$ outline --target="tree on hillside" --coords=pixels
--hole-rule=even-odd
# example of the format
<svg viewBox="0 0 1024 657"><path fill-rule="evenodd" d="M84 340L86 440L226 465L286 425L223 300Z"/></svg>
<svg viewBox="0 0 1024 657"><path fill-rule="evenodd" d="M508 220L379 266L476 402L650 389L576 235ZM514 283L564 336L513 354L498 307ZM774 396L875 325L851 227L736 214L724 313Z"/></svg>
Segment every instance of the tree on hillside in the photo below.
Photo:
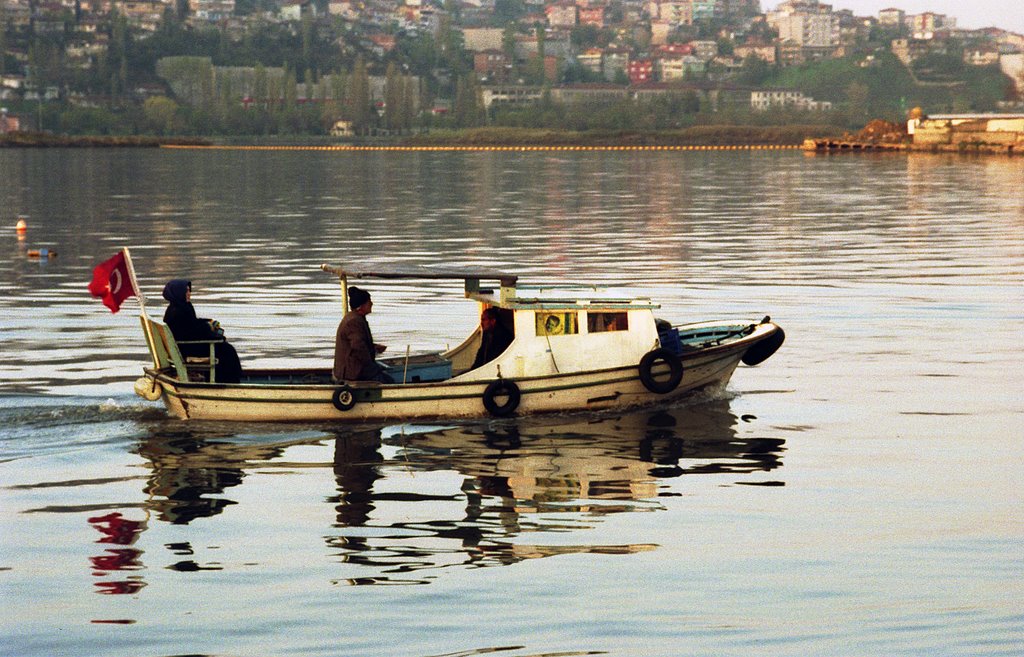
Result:
<svg viewBox="0 0 1024 657"><path fill-rule="evenodd" d="M261 64L257 64L253 80L252 97L256 108L265 108L269 98L269 83L267 73L265 67Z"/></svg>
<svg viewBox="0 0 1024 657"><path fill-rule="evenodd" d="M7 55L7 31L8 23L6 13L6 2L0 2L0 76L7 73L6 59Z"/></svg>
<svg viewBox="0 0 1024 657"><path fill-rule="evenodd" d="M579 24L572 28L570 35L570 42L577 48L581 50L591 48L598 47L601 34L597 26L590 24Z"/></svg>
<svg viewBox="0 0 1024 657"><path fill-rule="evenodd" d="M736 80L739 84L757 87L763 86L771 76L774 68L767 62L754 54L748 54L744 59L740 70L737 75Z"/></svg>
<svg viewBox="0 0 1024 657"><path fill-rule="evenodd" d="M401 62L415 75L424 76L431 75L433 71L438 65L438 56L437 45L432 35L420 33L414 36L399 34L396 40L396 46L393 52L396 59Z"/></svg>
<svg viewBox="0 0 1024 657"><path fill-rule="evenodd" d="M346 105L348 88L347 76L341 72L330 74L328 85L328 95L332 99L330 103L324 103L324 123L331 126L337 120L344 118L344 114L343 109Z"/></svg>
<svg viewBox="0 0 1024 657"><path fill-rule="evenodd" d="M32 41L28 54L28 60L29 80L37 89L42 90L49 86L63 87L66 72L64 48L60 44L50 39L36 37Z"/></svg>
<svg viewBox="0 0 1024 657"><path fill-rule="evenodd" d="M453 117L456 127L477 127L483 123L484 115L479 85L473 75L468 75L459 79L457 83L453 111Z"/></svg>
<svg viewBox="0 0 1024 657"><path fill-rule="evenodd" d="M965 73L966 67L961 53L929 53L919 58L913 62L912 68L916 76L922 81L943 82L961 79Z"/></svg>
<svg viewBox="0 0 1024 657"><path fill-rule="evenodd" d="M400 131L403 127L401 123L402 106L405 94L405 86L403 77L393 62L388 65L385 76L384 103L384 127L391 131Z"/></svg>
<svg viewBox="0 0 1024 657"><path fill-rule="evenodd" d="M309 69L313 67L314 58L313 58L315 35L315 29L312 16L310 12L306 12L302 14L300 26L301 30L302 56L301 64L304 68Z"/></svg>
<svg viewBox="0 0 1024 657"><path fill-rule="evenodd" d="M527 10L523 0L495 0L493 18L494 24L500 26L507 25L513 23L526 14Z"/></svg>
<svg viewBox="0 0 1024 657"><path fill-rule="evenodd" d="M454 26L452 15L443 15L440 20L438 29L435 38L435 42L438 54L438 63L450 69L454 75L462 75L472 69L471 61L468 57L464 47L463 33Z"/></svg>
<svg viewBox="0 0 1024 657"><path fill-rule="evenodd" d="M353 122L353 127L357 134L365 134L371 126L371 104L369 78L366 65L363 59L359 57L348 80L348 89L346 95L346 102L347 118Z"/></svg>
<svg viewBox="0 0 1024 657"><path fill-rule="evenodd" d="M177 134L181 132L181 125L178 118L179 105L171 99L164 96L158 96L145 99L143 106L143 113L149 125L150 130L160 135L166 135Z"/></svg>
<svg viewBox="0 0 1024 657"><path fill-rule="evenodd" d="M858 81L854 81L849 84L846 89L846 98L845 109L848 124L854 126L860 126L865 125L873 118L870 113L869 105L870 95L870 89L865 83Z"/></svg>
<svg viewBox="0 0 1024 657"><path fill-rule="evenodd" d="M100 61L100 75L109 85L109 94L114 98L120 98L127 88L129 66L128 57L131 42L130 31L125 16L115 10L112 14L110 25L109 40L107 48Z"/></svg>

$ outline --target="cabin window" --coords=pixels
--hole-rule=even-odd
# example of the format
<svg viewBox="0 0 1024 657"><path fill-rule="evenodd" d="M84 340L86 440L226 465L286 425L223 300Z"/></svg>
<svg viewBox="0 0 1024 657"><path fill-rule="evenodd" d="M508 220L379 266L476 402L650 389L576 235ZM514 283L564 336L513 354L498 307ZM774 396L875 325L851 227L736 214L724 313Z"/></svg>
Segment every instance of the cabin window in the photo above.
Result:
<svg viewBox="0 0 1024 657"><path fill-rule="evenodd" d="M576 334L578 333L578 321L576 312L552 312L542 313L538 312L536 315L536 335L541 336Z"/></svg>
<svg viewBox="0 0 1024 657"><path fill-rule="evenodd" d="M596 333L614 331L624 331L628 330L628 314L625 312L588 312L588 333Z"/></svg>

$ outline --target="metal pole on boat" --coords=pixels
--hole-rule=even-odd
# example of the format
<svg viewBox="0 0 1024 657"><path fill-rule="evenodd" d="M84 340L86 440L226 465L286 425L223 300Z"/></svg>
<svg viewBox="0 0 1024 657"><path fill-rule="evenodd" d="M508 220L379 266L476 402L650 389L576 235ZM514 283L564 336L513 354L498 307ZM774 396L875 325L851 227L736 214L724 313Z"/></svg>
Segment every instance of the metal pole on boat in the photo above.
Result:
<svg viewBox="0 0 1024 657"><path fill-rule="evenodd" d="M343 269L324 263L320 265L320 270L338 275L342 293L343 307L343 314L347 314L350 310L349 305L347 278L347 274Z"/></svg>
<svg viewBox="0 0 1024 657"><path fill-rule="evenodd" d="M155 368L160 369L160 359L155 346L155 337L152 332L150 326L150 321L146 309L145 300L145 296L138 284L133 264L128 247L123 247L122 251L129 276L129 280L135 294L139 302L140 311L140 315L144 332L153 360ZM151 390L156 390L156 380L153 379Z"/></svg>
<svg viewBox="0 0 1024 657"><path fill-rule="evenodd" d="M145 296L138 284L130 252L128 247L123 247L122 251L129 275L130 282L134 292L139 302L140 308L140 316L148 319L145 303Z"/></svg>
<svg viewBox="0 0 1024 657"><path fill-rule="evenodd" d="M407 383L407 375L410 356L411 345L407 345L404 370L403 373L403 384Z"/></svg>

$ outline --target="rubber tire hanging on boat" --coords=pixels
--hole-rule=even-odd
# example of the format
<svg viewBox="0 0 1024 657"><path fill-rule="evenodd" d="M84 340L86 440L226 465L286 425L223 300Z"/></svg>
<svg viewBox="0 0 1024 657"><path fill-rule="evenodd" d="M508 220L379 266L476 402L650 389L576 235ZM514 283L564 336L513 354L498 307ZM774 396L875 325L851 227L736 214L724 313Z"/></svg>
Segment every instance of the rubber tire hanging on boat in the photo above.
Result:
<svg viewBox="0 0 1024 657"><path fill-rule="evenodd" d="M645 388L652 392L659 394L666 394L677 388L683 378L683 366L678 356L674 352L664 347L653 350L644 355L639 364L639 377ZM670 371L668 380L654 379L653 370L660 361L668 365Z"/></svg>
<svg viewBox="0 0 1024 657"><path fill-rule="evenodd" d="M499 379L492 382L485 388L482 399L486 410L495 417L507 417L515 411L521 401L521 393L519 388L513 381L505 379ZM508 397L503 404L496 403L496 397Z"/></svg>
<svg viewBox="0 0 1024 657"><path fill-rule="evenodd" d="M785 334L781 327L777 327L776 331L764 339L758 342L754 345L742 356L741 361L748 366L752 366L757 365L766 360L775 353L785 340Z"/></svg>
<svg viewBox="0 0 1024 657"><path fill-rule="evenodd" d="M340 411L347 411L354 407L356 402L354 392L349 386L342 386L335 389L332 395L332 404Z"/></svg>

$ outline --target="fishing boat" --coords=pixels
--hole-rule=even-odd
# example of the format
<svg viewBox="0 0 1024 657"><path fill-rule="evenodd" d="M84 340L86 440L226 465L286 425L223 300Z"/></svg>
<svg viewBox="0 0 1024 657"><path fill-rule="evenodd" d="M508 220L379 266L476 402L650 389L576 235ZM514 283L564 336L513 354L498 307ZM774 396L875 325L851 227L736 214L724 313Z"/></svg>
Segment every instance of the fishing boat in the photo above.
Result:
<svg viewBox="0 0 1024 657"><path fill-rule="evenodd" d="M378 360L395 383L333 380L330 368L272 369L245 369L239 383L218 383L213 345L207 358L184 358L169 328L143 314L140 320L153 363L135 383L135 393L151 401L162 400L171 415L187 420L368 422L500 417L545 413L629 408L669 402L698 389L725 385L739 364L756 365L770 357L783 343L784 331L769 318L745 323L712 322L678 325L655 317L659 306L649 298L630 296L591 286L528 286L520 284L517 275L483 269L341 265L321 265L322 270L340 278L344 311L348 312L348 281L364 279L410 279L463 282L468 313L496 307L502 324L513 334L511 345L489 363L472 367L483 335L479 327L454 348Z"/></svg>

